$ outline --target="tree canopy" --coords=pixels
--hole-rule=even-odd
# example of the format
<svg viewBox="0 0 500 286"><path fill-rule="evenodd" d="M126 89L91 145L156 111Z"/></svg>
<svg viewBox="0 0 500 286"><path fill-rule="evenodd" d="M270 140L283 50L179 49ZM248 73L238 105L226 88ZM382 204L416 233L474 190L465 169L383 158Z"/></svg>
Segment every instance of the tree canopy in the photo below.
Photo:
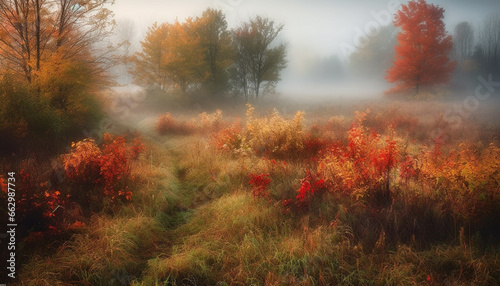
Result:
<svg viewBox="0 0 500 286"><path fill-rule="evenodd" d="M268 87L274 87L280 78L279 74L286 66L286 45L282 43L280 44L275 43L279 33L283 30L283 25L276 25L271 19L258 16L244 24L235 31L234 38L237 59L232 73L235 86L240 87L247 99L251 89L256 99L258 98L264 83Z"/></svg>
<svg viewBox="0 0 500 286"><path fill-rule="evenodd" d="M444 13L444 8L427 3L423 0L414 0L405 5L397 13L394 23L395 26L402 28L397 37L398 44L395 48L395 58L393 62L393 66L387 71L386 79L391 83L396 83L395 87L387 92L389 93L402 92L408 91L413 89L418 94L421 88L426 88L441 84L447 84L450 79L450 75L456 65L455 62L451 62L448 56L453 47L452 37L446 33L445 26L443 21Z"/></svg>
<svg viewBox="0 0 500 286"><path fill-rule="evenodd" d="M109 61L107 49L102 49L95 43L100 43L111 34L114 23L112 19L112 12L106 7L114 2L110 0L57 0L53 1L43 0L2 0L0 4L0 63L3 71L10 72L23 77L30 83L43 68L44 64L50 64L51 57L55 54L66 60L78 61L92 66L92 73L97 74L102 77Z"/></svg>
<svg viewBox="0 0 500 286"><path fill-rule="evenodd" d="M199 17L193 19L189 18L182 22L155 24L149 28L146 37L141 43L142 50L132 56L133 67L131 71L135 83L146 88L155 88L165 91L180 90L183 95L190 95L195 91L199 93L206 93L213 98L224 94L231 89L236 94L243 94L247 100L250 92L257 98L264 88L271 89L279 79L279 74L286 65L286 45L276 43L277 38L283 27L266 18L257 17L243 24L237 29L233 31L228 30L224 14L219 10L209 8Z"/></svg>
<svg viewBox="0 0 500 286"><path fill-rule="evenodd" d="M14 150L18 149L20 140L41 144L42 141L54 146L55 138L64 139L82 134L83 130L95 127L102 113L96 92L112 82L106 71L112 64L111 48L107 41L114 27L113 13L107 7L114 2L110 0L1 0L0 5L0 102L0 139L2 148ZM13 117L12 112L18 113Z"/></svg>

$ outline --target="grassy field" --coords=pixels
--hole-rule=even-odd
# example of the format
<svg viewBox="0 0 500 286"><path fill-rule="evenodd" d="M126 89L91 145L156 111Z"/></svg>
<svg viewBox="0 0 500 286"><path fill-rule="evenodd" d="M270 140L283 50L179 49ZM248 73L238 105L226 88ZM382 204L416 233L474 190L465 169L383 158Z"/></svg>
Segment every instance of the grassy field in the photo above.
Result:
<svg viewBox="0 0 500 286"><path fill-rule="evenodd" d="M500 285L500 212L500 137L497 103L481 105L479 109L453 124L446 117L450 104L440 100L331 102L319 104L283 103L269 100L246 106L242 104L206 111L199 106L189 111L170 108L168 115L153 99L137 109L118 129L141 136L145 146L136 159L127 160L129 177L119 179L122 192L112 193L121 199L104 200L98 208L92 206L98 199L90 197L80 204L81 211L69 223L56 225L58 213L48 218L51 228L41 230L37 236L27 235L20 251L22 264L17 285ZM61 193L87 192L74 176L62 181ZM118 187L115 181L104 181L101 191L109 193ZM107 148L123 146L116 140L98 150L106 157ZM77 154L76 146L68 154ZM77 168L87 168L78 161Z"/></svg>

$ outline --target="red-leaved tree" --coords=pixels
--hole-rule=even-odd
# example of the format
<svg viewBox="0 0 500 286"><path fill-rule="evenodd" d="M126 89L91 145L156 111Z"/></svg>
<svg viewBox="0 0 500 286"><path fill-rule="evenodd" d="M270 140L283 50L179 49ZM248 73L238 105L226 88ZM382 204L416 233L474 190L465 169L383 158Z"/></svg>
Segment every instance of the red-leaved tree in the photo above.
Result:
<svg viewBox="0 0 500 286"><path fill-rule="evenodd" d="M387 71L386 79L391 83L396 83L395 87L385 93L395 93L408 91L414 89L417 95L422 88L448 83L452 72L456 64L455 62L450 62L448 55L453 48L452 37L447 34L443 20L444 16L444 8L427 3L423 0L413 0L406 5L402 5L395 18L394 25L401 28L401 30L397 37L398 43L395 48L395 58L393 62L393 66Z"/></svg>

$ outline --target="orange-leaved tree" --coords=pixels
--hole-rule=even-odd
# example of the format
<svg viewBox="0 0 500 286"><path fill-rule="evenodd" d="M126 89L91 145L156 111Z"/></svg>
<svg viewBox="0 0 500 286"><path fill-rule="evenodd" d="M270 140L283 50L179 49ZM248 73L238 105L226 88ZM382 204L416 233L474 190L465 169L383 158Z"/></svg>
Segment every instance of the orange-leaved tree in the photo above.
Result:
<svg viewBox="0 0 500 286"><path fill-rule="evenodd" d="M146 37L142 43L141 41L142 51L136 53L132 56L131 60L134 65L131 71L135 83L147 88L153 88L165 91L177 88L185 95L191 87L202 81L204 77L203 68L203 50L200 45L200 37L197 33L197 27L192 18L188 18L183 22L165 23L159 24L155 23L149 28Z"/></svg>
<svg viewBox="0 0 500 286"><path fill-rule="evenodd" d="M427 3L423 0L412 0L401 8L397 13L394 23L395 26L402 28L397 38L398 43L395 49L395 58L393 62L393 66L387 71L386 79L391 83L396 83L395 87L386 92L391 93L404 92L414 89L417 95L422 88L449 83L450 75L456 64L450 61L448 55L451 51L453 47L452 37L447 34L443 20L444 16L444 8Z"/></svg>
<svg viewBox="0 0 500 286"><path fill-rule="evenodd" d="M141 51L134 54L131 58L132 66L130 70L134 80L134 83L142 87L153 88L161 90L167 90L173 84L167 73L167 67L163 61L166 52L163 45L164 40L168 37L170 29L170 25L166 23L161 24L155 23L147 29L147 33L143 41L141 41Z"/></svg>

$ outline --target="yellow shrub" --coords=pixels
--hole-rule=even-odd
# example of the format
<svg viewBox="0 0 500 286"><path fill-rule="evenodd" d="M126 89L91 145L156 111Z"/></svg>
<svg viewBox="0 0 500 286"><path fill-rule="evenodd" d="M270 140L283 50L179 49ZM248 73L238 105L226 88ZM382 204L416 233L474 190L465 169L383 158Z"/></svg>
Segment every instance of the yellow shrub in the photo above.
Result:
<svg viewBox="0 0 500 286"><path fill-rule="evenodd" d="M264 154L281 158L298 156L304 149L304 143L306 136L302 122L303 120L304 112L298 111L292 120L288 120L280 116L276 108L270 117L254 118L253 114L254 108L250 105L248 105L245 137L248 144L257 154L262 155Z"/></svg>
<svg viewBox="0 0 500 286"><path fill-rule="evenodd" d="M203 131L212 131L219 130L224 125L222 119L222 111L218 108L214 113L208 114L205 112L199 114L199 128Z"/></svg>

